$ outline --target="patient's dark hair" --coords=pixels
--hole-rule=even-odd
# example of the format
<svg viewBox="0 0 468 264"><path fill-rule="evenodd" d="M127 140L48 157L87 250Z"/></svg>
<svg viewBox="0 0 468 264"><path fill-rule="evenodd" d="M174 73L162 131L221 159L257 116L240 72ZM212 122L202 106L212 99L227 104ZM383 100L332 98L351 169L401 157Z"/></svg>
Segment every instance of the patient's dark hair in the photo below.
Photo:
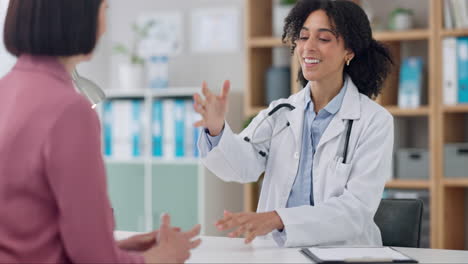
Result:
<svg viewBox="0 0 468 264"><path fill-rule="evenodd" d="M100 5L103 0L10 0L5 21L4 40L6 49L12 54L16 56L23 54L50 56L69 56L83 54L89 54L95 47L97 39L98 18Z"/></svg>
<svg viewBox="0 0 468 264"><path fill-rule="evenodd" d="M294 52L299 35L302 28L309 15L316 10L321 10L325 11L335 32L344 40L345 48L352 50L355 55L349 66L344 67L344 73L348 74L356 85L360 93L364 94L371 98L376 97L380 92L384 81L390 71L393 62L389 51L383 44L373 39L371 28L367 16L360 6L350 1L344 0L328 1L330 0L300 0L290 12L285 21L283 37L283 42L292 44L292 52ZM300 70L298 76L300 82L304 87L308 82L303 75L302 70Z"/></svg>

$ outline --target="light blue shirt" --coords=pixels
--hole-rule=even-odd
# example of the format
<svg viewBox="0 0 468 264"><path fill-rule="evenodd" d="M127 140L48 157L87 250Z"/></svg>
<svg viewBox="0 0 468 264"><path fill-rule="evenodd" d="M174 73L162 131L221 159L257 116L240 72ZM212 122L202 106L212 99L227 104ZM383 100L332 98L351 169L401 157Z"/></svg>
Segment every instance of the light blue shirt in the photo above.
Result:
<svg viewBox="0 0 468 264"><path fill-rule="evenodd" d="M314 205L313 192L313 160L319 141L332 119L341 107L346 90L346 79L343 87L340 91L327 105L316 114L314 110L314 103L311 97L310 91L305 92L304 116L301 151L299 164L299 168L286 205L287 208L296 207L304 205ZM305 89L310 89L310 85L307 85Z"/></svg>
<svg viewBox="0 0 468 264"><path fill-rule="evenodd" d="M287 208L305 205L314 205L313 194L313 169L313 160L315 152L321 137L328 126L332 119L341 107L346 90L347 82L346 77L343 87L337 95L322 109L316 114L314 110L314 105L310 91L310 84L303 89L308 89L304 98L305 102L301 152L298 171L287 202ZM217 136L214 137L210 136L207 129L205 129L205 134L207 145L200 146L200 152L202 157L206 156L208 152L218 145L223 133L223 131Z"/></svg>

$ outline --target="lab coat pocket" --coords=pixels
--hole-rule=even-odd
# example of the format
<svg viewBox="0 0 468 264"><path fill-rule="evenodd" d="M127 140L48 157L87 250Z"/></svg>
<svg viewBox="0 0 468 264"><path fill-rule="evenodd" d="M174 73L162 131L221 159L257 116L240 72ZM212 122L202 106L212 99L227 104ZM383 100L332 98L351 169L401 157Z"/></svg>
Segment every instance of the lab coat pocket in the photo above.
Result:
<svg viewBox="0 0 468 264"><path fill-rule="evenodd" d="M324 194L325 198L336 197L342 195L346 186L349 176L351 169L352 164L346 164L342 163L341 158L340 159L336 159L331 162L327 169L327 183L325 188L325 192Z"/></svg>

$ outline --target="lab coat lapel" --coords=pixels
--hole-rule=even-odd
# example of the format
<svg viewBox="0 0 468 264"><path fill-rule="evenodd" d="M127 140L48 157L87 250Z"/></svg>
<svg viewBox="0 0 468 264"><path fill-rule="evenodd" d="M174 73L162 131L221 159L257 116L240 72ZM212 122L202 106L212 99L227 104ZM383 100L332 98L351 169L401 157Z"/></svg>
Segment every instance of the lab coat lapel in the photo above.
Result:
<svg viewBox="0 0 468 264"><path fill-rule="evenodd" d="M308 90L307 86L296 94L290 97L290 102L295 108L294 110L290 111L286 114L286 117L294 134L295 148L299 148L301 144L304 113L304 101L305 91Z"/></svg>

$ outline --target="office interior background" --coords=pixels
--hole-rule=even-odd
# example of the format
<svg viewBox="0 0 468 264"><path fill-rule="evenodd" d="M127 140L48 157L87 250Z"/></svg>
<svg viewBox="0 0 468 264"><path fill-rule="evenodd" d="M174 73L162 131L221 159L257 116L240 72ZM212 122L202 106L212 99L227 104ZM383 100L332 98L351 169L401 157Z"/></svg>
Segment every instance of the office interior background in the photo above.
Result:
<svg viewBox="0 0 468 264"><path fill-rule="evenodd" d="M207 235L224 235L214 228L214 222L221 217L224 209L235 211L254 211L261 183L243 184L222 182L201 165L196 148L196 136L201 132L190 125L198 118L191 107L193 93L199 91L204 80L212 90L219 91L224 80L229 79L231 83L230 103L227 120L238 133L248 120L275 99L286 96L301 89L295 80L298 65L290 56L288 48L282 44L278 35L289 1L271 0L137 0L108 0L110 5L108 12L108 30L96 49L93 59L77 67L80 74L94 81L105 90L108 99L96 109L102 120L103 153L107 166L109 190L118 230L143 231L158 228L160 214L167 211L172 215L174 224L186 228L200 222L203 226L203 233ZM383 198L421 198L424 202L424 210L421 242L423 247L455 249L468 249L468 104L468 0L362 0L357 2L362 5L371 20L375 38L386 43L394 55L395 66L378 101L392 113L395 119L395 136L393 177L387 183ZM11 68L15 61L5 50L0 43L0 78ZM2 30L8 0L0 0L0 26ZM130 58L134 46L139 60Z"/></svg>

